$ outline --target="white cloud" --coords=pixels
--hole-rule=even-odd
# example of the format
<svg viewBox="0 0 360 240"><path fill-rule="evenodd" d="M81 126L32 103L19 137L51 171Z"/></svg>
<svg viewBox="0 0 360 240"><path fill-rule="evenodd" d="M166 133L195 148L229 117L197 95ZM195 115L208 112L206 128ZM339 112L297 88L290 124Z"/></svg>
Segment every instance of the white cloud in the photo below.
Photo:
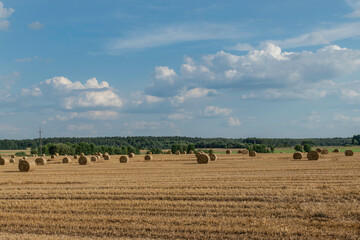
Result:
<svg viewBox="0 0 360 240"><path fill-rule="evenodd" d="M167 117L167 119L171 120L182 121L189 120L193 118L192 114L187 112L186 111L182 109L183 110L181 110L177 113L169 114Z"/></svg>
<svg viewBox="0 0 360 240"><path fill-rule="evenodd" d="M231 54L223 51L213 54L203 56L201 61L197 62L186 56L185 63L181 65L181 74L177 75L170 84L160 84L156 78L152 86L144 90L147 94L163 98L168 97L172 98L172 103L175 104L183 103L186 99L197 95L201 97L208 94L209 89L212 94L216 94L217 90L230 89L234 91L240 91L243 99L257 98L274 99L312 99L323 98L334 93L338 94L336 87L340 84L336 81L341 78L360 69L360 50L342 48L336 45L328 45L313 52L309 51L295 52L283 52L280 47L270 43L264 43L260 49L251 50L247 54L239 55ZM173 77L175 72L170 72Z"/></svg>
<svg viewBox="0 0 360 240"><path fill-rule="evenodd" d="M229 126L240 126L241 124L240 120L236 117L229 117L228 122Z"/></svg>
<svg viewBox="0 0 360 240"><path fill-rule="evenodd" d="M95 128L93 124L71 124L69 125L68 125L67 129L71 131L89 131L93 132L93 131Z"/></svg>
<svg viewBox="0 0 360 240"><path fill-rule="evenodd" d="M177 75L174 70L169 68L166 66L157 66L159 67L155 67L155 78L158 80L163 80L167 81L171 84L173 84L174 80L173 79L178 76Z"/></svg>
<svg viewBox="0 0 360 240"><path fill-rule="evenodd" d="M327 29L320 30L309 33L304 34L293 38L289 38L284 40L278 41L269 41L283 48L291 48L309 46L323 45L327 45L335 41L336 41L353 37L360 35L360 22L349 22L351 23L346 23Z"/></svg>
<svg viewBox="0 0 360 240"><path fill-rule="evenodd" d="M7 30L10 25L10 22L6 20L0 20L0 30Z"/></svg>
<svg viewBox="0 0 360 240"><path fill-rule="evenodd" d="M27 89L23 88L21 91L21 95L24 96L41 96L42 94L41 89L37 87L35 87L31 89Z"/></svg>
<svg viewBox="0 0 360 240"><path fill-rule="evenodd" d="M41 29L46 25L37 21L36 21L32 23L30 23L29 22L28 27L33 30L39 30Z"/></svg>
<svg viewBox="0 0 360 240"><path fill-rule="evenodd" d="M358 0L346 0L347 3L353 10L354 11L346 15L348 17L352 18L356 18L360 17L360 1Z"/></svg>
<svg viewBox="0 0 360 240"><path fill-rule="evenodd" d="M127 33L124 37L111 40L108 44L108 52L111 54L115 54L125 50L142 49L151 48L183 42L188 42L206 40L235 39L242 38L249 35L240 29L239 25L211 24L205 23L207 24L201 24L177 25L155 28L147 30L140 29L135 32Z"/></svg>
<svg viewBox="0 0 360 240"><path fill-rule="evenodd" d="M195 89L185 90L181 91L181 93L173 98L172 98L171 102L176 105L184 102L187 100L193 99L196 98L200 98L208 96L212 96L216 94L217 93L216 90L211 89L199 88L193 88Z"/></svg>
<svg viewBox="0 0 360 240"><path fill-rule="evenodd" d="M207 106L203 112L202 113L203 115L208 116L227 116L231 114L232 112L232 110L228 108L222 108L215 106Z"/></svg>
<svg viewBox="0 0 360 240"><path fill-rule="evenodd" d="M15 10L11 8L5 8L3 3L1 1L0 3L0 30L7 30L10 25L10 22L7 20L6 19L10 17L13 13Z"/></svg>
<svg viewBox="0 0 360 240"><path fill-rule="evenodd" d="M111 90L107 90L103 91L93 91L81 92L76 96L70 96L64 99L64 105L66 109L72 109L80 107L117 107L119 108L123 106L123 103L121 99Z"/></svg>
<svg viewBox="0 0 360 240"><path fill-rule="evenodd" d="M3 3L1 1L0 3L0 19L5 19L11 16L12 14L15 10L11 8L5 8Z"/></svg>
<svg viewBox="0 0 360 240"><path fill-rule="evenodd" d="M79 119L98 120L114 120L118 118L118 112L114 111L87 111L85 112L78 112L66 113L58 114L56 115L56 119L62 121L66 121L74 119Z"/></svg>

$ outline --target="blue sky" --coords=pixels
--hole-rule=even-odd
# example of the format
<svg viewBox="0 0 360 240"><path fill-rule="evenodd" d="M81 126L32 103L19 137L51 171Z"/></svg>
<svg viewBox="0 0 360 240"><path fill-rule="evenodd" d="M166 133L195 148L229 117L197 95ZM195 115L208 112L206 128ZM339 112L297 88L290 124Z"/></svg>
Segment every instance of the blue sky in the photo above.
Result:
<svg viewBox="0 0 360 240"><path fill-rule="evenodd" d="M0 0L0 138L36 138L38 126L44 128L44 137L115 136L167 136L172 135L210 137L345 137L360 133L360 0L317 0L287 1L283 0L223 1L160 1L80 0L76 1L20 0Z"/></svg>

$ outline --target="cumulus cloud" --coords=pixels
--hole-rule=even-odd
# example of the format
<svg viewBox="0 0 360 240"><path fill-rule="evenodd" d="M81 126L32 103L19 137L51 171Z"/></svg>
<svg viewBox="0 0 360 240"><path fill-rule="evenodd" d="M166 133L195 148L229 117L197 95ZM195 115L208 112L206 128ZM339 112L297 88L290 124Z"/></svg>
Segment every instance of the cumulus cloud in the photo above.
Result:
<svg viewBox="0 0 360 240"><path fill-rule="evenodd" d="M222 108L215 106L207 106L203 112L202 110L202 114L206 116L227 116L231 114L232 113L232 109L226 108Z"/></svg>
<svg viewBox="0 0 360 240"><path fill-rule="evenodd" d="M10 17L13 13L15 10L11 8L5 8L3 3L1 1L0 3L0 30L5 30L9 28L10 22L7 20L6 19Z"/></svg>
<svg viewBox="0 0 360 240"><path fill-rule="evenodd" d="M228 125L231 126L240 126L241 124L240 120L236 117L229 117L228 120Z"/></svg>
<svg viewBox="0 0 360 240"><path fill-rule="evenodd" d="M28 27L33 30L39 30L41 29L46 25L37 21L34 22L30 23L29 22Z"/></svg>
<svg viewBox="0 0 360 240"><path fill-rule="evenodd" d="M360 50L342 48L336 45L329 45L321 48L316 51L288 52L284 51L278 46L269 42L264 44L258 49L254 49L243 55L238 55L229 53L222 51L216 53L203 56L201 60L197 62L187 56L182 64L180 74L176 74L175 71L169 68L162 67L167 72L172 73L164 76L172 76L171 84L163 84L161 89L159 80L155 79L152 85L145 90L147 94L163 98L166 97L171 98L174 104L183 102L193 96L205 96L209 94L217 94L218 91L226 89L236 90L242 92L242 99L260 98L271 99L311 99L322 98L334 93L338 79L356 71L360 68Z"/></svg>
<svg viewBox="0 0 360 240"><path fill-rule="evenodd" d="M103 81L99 83L95 77L88 80L83 84L78 81L74 82L65 77L54 77L44 81L30 89L22 89L21 96L31 96L44 98L46 102L54 101L55 105L57 103L65 109L67 110L84 109L104 107L107 108L121 108L123 105L123 100L115 93L114 89L110 88L108 82Z"/></svg>

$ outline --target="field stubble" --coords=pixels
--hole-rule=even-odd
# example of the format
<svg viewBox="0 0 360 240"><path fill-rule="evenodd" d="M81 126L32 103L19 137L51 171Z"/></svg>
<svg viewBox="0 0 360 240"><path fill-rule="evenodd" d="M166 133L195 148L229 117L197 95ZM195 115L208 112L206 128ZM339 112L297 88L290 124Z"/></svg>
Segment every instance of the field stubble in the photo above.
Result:
<svg viewBox="0 0 360 240"><path fill-rule="evenodd" d="M154 238L167 239L171 238L198 239L275 239L283 238L294 239L358 239L360 232L360 156L345 157L343 153L338 154L330 153L316 161L292 160L292 154L259 154L255 159L240 154L218 155L218 161L199 165L193 155L153 155L154 160L145 163L142 156L137 156L128 163L120 165L118 156L112 156L111 160L80 167L76 162L61 165L61 157L44 166L37 166L34 172L26 173L19 173L16 165L0 166L0 222L1 226L0 239L85 239L126 238L133 239Z"/></svg>

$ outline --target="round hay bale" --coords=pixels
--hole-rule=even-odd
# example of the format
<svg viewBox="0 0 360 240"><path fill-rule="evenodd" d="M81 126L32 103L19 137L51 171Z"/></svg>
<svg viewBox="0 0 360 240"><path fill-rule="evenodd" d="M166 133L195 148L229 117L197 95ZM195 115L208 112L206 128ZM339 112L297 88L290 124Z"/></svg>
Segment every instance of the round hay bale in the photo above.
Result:
<svg viewBox="0 0 360 240"><path fill-rule="evenodd" d="M90 160L92 161L90 162L97 162L99 160L98 156L91 156Z"/></svg>
<svg viewBox="0 0 360 240"><path fill-rule="evenodd" d="M167 150L167 154L172 155L172 153L170 149L168 152Z"/></svg>
<svg viewBox="0 0 360 240"><path fill-rule="evenodd" d="M328 154L328 152L329 154L328 149L322 149L321 152L321 154Z"/></svg>
<svg viewBox="0 0 360 240"><path fill-rule="evenodd" d="M106 155L102 158L104 158L104 160L110 160L110 156L108 155ZM98 155L98 157L99 157L99 156Z"/></svg>
<svg viewBox="0 0 360 240"><path fill-rule="evenodd" d="M78 155L74 155L73 157L74 159L78 159Z"/></svg>
<svg viewBox="0 0 360 240"><path fill-rule="evenodd" d="M42 157L45 157L47 155L43 154L42 153Z"/></svg>
<svg viewBox="0 0 360 240"><path fill-rule="evenodd" d="M316 151L316 152L321 153L322 149L321 148L317 148Z"/></svg>
<svg viewBox="0 0 360 240"><path fill-rule="evenodd" d="M233 152L230 150L226 150L226 154L231 154Z"/></svg>
<svg viewBox="0 0 360 240"><path fill-rule="evenodd" d="M187 154L186 151L182 151L181 154Z"/></svg>
<svg viewBox="0 0 360 240"><path fill-rule="evenodd" d="M79 157L78 161L79 165L86 165L91 163L91 161L89 161L89 160L86 156L83 156Z"/></svg>
<svg viewBox="0 0 360 240"><path fill-rule="evenodd" d="M176 155L180 155L180 151L178 149L175 153Z"/></svg>
<svg viewBox="0 0 360 240"><path fill-rule="evenodd" d="M199 154L197 157L197 163L200 164L207 164L210 160L210 156L206 154Z"/></svg>
<svg viewBox="0 0 360 240"><path fill-rule="evenodd" d="M190 149L189 154L194 154L194 152L195 151L191 150Z"/></svg>
<svg viewBox="0 0 360 240"><path fill-rule="evenodd" d="M51 159L55 159L55 155L53 155L52 154Z"/></svg>
<svg viewBox="0 0 360 240"><path fill-rule="evenodd" d="M152 155L152 152L151 151L147 151L146 154L148 155Z"/></svg>
<svg viewBox="0 0 360 240"><path fill-rule="evenodd" d="M19 163L18 168L20 172L29 172L34 171L34 170L36 166L36 165L35 161L27 160L21 160L23 161L19 161Z"/></svg>
<svg viewBox="0 0 360 240"><path fill-rule="evenodd" d="M135 153L129 153L128 157L129 155L129 158L134 158L136 156Z"/></svg>
<svg viewBox="0 0 360 240"><path fill-rule="evenodd" d="M247 154L245 155L249 154L249 151L246 149L242 150L241 149L242 154Z"/></svg>
<svg viewBox="0 0 360 240"><path fill-rule="evenodd" d="M314 151L309 151L307 155L308 160L318 160L320 156L319 153L320 152Z"/></svg>
<svg viewBox="0 0 360 240"><path fill-rule="evenodd" d="M339 153L341 151L339 149L335 149L331 152L335 153Z"/></svg>
<svg viewBox="0 0 360 240"><path fill-rule="evenodd" d="M12 163L10 164L15 163L15 159L11 158L10 160L9 158L9 163Z"/></svg>
<svg viewBox="0 0 360 240"><path fill-rule="evenodd" d="M256 157L257 153L258 152L252 151L250 151L249 154L250 157Z"/></svg>
<svg viewBox="0 0 360 240"><path fill-rule="evenodd" d="M80 153L80 157L85 157L85 154L84 153Z"/></svg>
<svg viewBox="0 0 360 240"><path fill-rule="evenodd" d="M355 153L351 150L346 150L345 152L345 156L353 156L354 154Z"/></svg>
<svg viewBox="0 0 360 240"><path fill-rule="evenodd" d="M25 156L21 159L26 160L27 160L27 157Z"/></svg>
<svg viewBox="0 0 360 240"><path fill-rule="evenodd" d="M104 156L109 156L109 153L105 152L102 156L103 156L104 159L106 157Z"/></svg>
<svg viewBox="0 0 360 240"><path fill-rule="evenodd" d="M10 159L11 158L14 159L15 157L15 155L11 155Z"/></svg>
<svg viewBox="0 0 360 240"><path fill-rule="evenodd" d="M62 163L66 164L71 162L71 159L69 157L65 157L62 159Z"/></svg>
<svg viewBox="0 0 360 240"><path fill-rule="evenodd" d="M47 164L47 160L45 158L41 157L42 158L36 158L35 161L36 165L46 165Z"/></svg>
<svg viewBox="0 0 360 240"><path fill-rule="evenodd" d="M129 161L129 157L125 155L119 157L121 158L119 159L120 163L127 163Z"/></svg>
<svg viewBox="0 0 360 240"><path fill-rule="evenodd" d="M303 155L302 152L295 152L293 155L293 159L302 159Z"/></svg>
<svg viewBox="0 0 360 240"><path fill-rule="evenodd" d="M209 156L211 161L216 161L217 159L217 155L213 153L210 153Z"/></svg>
<svg viewBox="0 0 360 240"><path fill-rule="evenodd" d="M144 159L147 161L149 161L153 159L154 158L150 155L145 155Z"/></svg>
<svg viewBox="0 0 360 240"><path fill-rule="evenodd" d="M5 165L10 163L10 160L1 156L0 159L0 165Z"/></svg>
<svg viewBox="0 0 360 240"><path fill-rule="evenodd" d="M237 152L238 154L242 154L242 150L238 150Z"/></svg>
<svg viewBox="0 0 360 240"><path fill-rule="evenodd" d="M59 156L59 153L55 153L55 156Z"/></svg>

